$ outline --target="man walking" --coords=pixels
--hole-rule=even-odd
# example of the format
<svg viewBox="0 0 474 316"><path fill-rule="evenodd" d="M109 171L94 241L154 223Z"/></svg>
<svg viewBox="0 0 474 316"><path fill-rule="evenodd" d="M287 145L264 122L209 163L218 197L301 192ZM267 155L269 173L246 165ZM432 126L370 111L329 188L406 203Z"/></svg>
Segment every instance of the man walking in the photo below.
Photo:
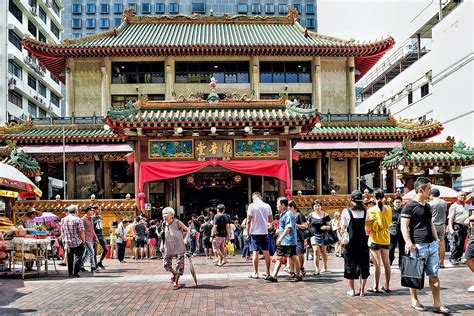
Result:
<svg viewBox="0 0 474 316"><path fill-rule="evenodd" d="M430 206L431 206L432 218L433 223L436 229L439 243L440 268L445 268L444 264L445 254L445 233L446 225L447 205L445 201L440 198L440 190L434 187L431 191L431 195L433 196L433 200L429 202Z"/></svg>
<svg viewBox="0 0 474 316"><path fill-rule="evenodd" d="M389 256L390 264L391 266L395 258L395 251L398 245L399 253L398 260L398 264L400 267L402 257L405 255L405 244L401 230L400 221L400 217L402 209L402 199L400 196L396 196L393 201L392 219L392 223L389 227L390 237L390 241Z"/></svg>
<svg viewBox="0 0 474 316"><path fill-rule="evenodd" d="M116 241L117 245L117 255L119 262L124 263L125 263L124 259L126 247L126 242L128 239L128 232L129 232L128 228L127 228L130 222L129 219L123 219L119 225L118 226L114 234L118 237Z"/></svg>
<svg viewBox="0 0 474 316"><path fill-rule="evenodd" d="M429 277L429 283L434 303L434 311L440 313L450 313L449 309L442 305L440 294L440 281L438 275L439 264L438 243L438 239L435 226L432 221L432 216L429 204L425 202L431 194L431 186L430 179L424 177L420 177L416 180L414 185L416 196L413 200L406 204L401 213L401 229L406 244L405 248L407 253L414 257L418 254L421 257L425 259L425 269L426 273ZM418 311L426 311L426 309L419 301L416 289L410 288L410 292L413 308Z"/></svg>
<svg viewBox="0 0 474 316"><path fill-rule="evenodd" d="M262 201L262 196L260 192L254 192L252 195L253 202L249 205L247 213L246 238L250 240L250 249L253 253L253 259L252 257L254 273L248 277L255 279L259 279L258 265L259 251L262 251L265 259L266 271L266 278L270 277L270 259L268 239L268 230L271 226L273 219L272 211L270 205Z"/></svg>
<svg viewBox="0 0 474 316"><path fill-rule="evenodd" d="M94 213L92 206L86 206L84 210L86 214L82 218L85 234L85 251L84 256L82 262L81 271L86 271L84 267L85 262L88 256L90 261L91 273L97 270L95 263L96 262L95 257L95 253L94 249L97 238L95 234L93 220L92 222L92 217Z"/></svg>
<svg viewBox="0 0 474 316"><path fill-rule="evenodd" d="M218 258L217 266L222 266L227 262L225 258L225 244L227 240L230 240L230 236L231 232L230 227L230 218L225 213L225 207L222 203L217 206L217 213L214 217L212 233L213 239L212 243L213 249Z"/></svg>
<svg viewBox="0 0 474 316"><path fill-rule="evenodd" d="M298 282L302 281L300 273L300 265L296 254L297 236L296 223L294 215L288 208L289 203L287 197L279 197L277 200L277 208L280 213L280 219L278 231L278 237L276 241L277 249L276 248L277 261L274 267L273 275L265 279L270 282L277 282L278 273L282 264L282 258L287 256L291 262L292 260L295 271L295 275L294 282Z"/></svg>
<svg viewBox="0 0 474 316"><path fill-rule="evenodd" d="M452 264L456 265L460 263L464 250L465 239L466 239L468 232L468 226L464 223L469 216L469 210L465 203L466 194L460 190L457 195L457 201L451 205L449 209L448 220L448 227L449 233L453 236L454 240L454 245L449 259Z"/></svg>
<svg viewBox="0 0 474 316"><path fill-rule="evenodd" d="M101 210L100 206L97 205L93 206L93 207L95 214L92 218L92 222L93 220L95 234L97 238L99 244L102 249L102 251L99 262L97 264L97 254L95 246L94 249L94 257L96 265L97 268L106 269L103 265L103 261L106 256L108 252L108 248L106 240L104 236L103 235L103 220L101 214Z"/></svg>
<svg viewBox="0 0 474 316"><path fill-rule="evenodd" d="M67 261L68 271L69 277L80 277L79 274L81 263L82 258L84 251L85 236L84 227L82 220L77 216L77 205L71 205L66 208L68 215L62 219L61 234L64 243L66 247L67 255Z"/></svg>

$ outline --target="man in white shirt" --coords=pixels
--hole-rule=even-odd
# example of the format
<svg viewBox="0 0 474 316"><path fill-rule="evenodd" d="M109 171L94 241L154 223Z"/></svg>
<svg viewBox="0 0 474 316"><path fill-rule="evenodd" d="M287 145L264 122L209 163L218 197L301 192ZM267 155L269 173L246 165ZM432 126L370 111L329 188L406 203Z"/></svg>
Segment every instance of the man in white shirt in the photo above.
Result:
<svg viewBox="0 0 474 316"><path fill-rule="evenodd" d="M468 234L468 226L464 223L469 216L469 205L466 205L465 201L466 199L466 193L459 191L457 197L457 201L451 205L449 209L448 220L448 229L449 233L453 236L454 240L454 249L452 249L451 254L449 260L454 265L460 264L464 249L465 240Z"/></svg>
<svg viewBox="0 0 474 316"><path fill-rule="evenodd" d="M272 211L270 205L262 201L262 196L260 192L254 192L252 195L253 202L249 205L247 213L246 238L250 240L250 249L253 253L253 263L254 273L248 277L255 279L259 279L258 266L258 262L259 250L262 250L265 258L266 270L266 277L270 277L270 260L268 240L268 229L272 226L273 218Z"/></svg>

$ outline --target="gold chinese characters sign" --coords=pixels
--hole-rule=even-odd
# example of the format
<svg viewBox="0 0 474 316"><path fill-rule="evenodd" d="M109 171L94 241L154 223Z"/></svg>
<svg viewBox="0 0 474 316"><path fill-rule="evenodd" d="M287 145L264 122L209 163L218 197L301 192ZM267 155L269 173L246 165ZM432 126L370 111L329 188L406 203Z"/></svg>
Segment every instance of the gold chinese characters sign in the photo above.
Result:
<svg viewBox="0 0 474 316"><path fill-rule="evenodd" d="M207 141L203 140L195 141L195 149L196 159L200 161L205 160L209 158L220 158L224 160L228 160L232 157L233 149L233 145L232 140L213 140Z"/></svg>

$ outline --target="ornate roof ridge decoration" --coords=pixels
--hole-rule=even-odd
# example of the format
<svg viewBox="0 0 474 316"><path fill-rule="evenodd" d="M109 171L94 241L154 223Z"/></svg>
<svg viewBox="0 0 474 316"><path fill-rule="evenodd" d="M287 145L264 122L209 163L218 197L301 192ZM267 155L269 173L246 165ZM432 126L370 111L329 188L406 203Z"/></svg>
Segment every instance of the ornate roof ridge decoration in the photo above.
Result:
<svg viewBox="0 0 474 316"><path fill-rule="evenodd" d="M313 105L310 106L312 107L305 108L301 107L302 105L299 101L295 99L294 101L287 100L285 101L285 105L286 109L292 112L303 114L313 114L318 112L316 107Z"/></svg>
<svg viewBox="0 0 474 316"><path fill-rule="evenodd" d="M5 134L14 134L22 131L32 126L32 120L30 119L22 123L18 123L14 121L5 124L4 126L0 127L0 135Z"/></svg>
<svg viewBox="0 0 474 316"><path fill-rule="evenodd" d="M408 137L403 140L403 146L405 146L408 150L413 151L424 151L428 150L433 151L452 151L455 144L455 140L454 137L448 136L444 142L426 142L412 141L412 137Z"/></svg>
<svg viewBox="0 0 474 316"><path fill-rule="evenodd" d="M26 153L22 151L18 151L15 147L11 152L9 157L4 159L2 162L10 165L16 168L29 177L33 177L40 174L40 169L39 164L34 158L30 156Z"/></svg>
<svg viewBox="0 0 474 316"><path fill-rule="evenodd" d="M459 140L453 147L453 152L466 155L470 155L474 156L474 148L466 145L466 143ZM454 137L453 140L454 142Z"/></svg>

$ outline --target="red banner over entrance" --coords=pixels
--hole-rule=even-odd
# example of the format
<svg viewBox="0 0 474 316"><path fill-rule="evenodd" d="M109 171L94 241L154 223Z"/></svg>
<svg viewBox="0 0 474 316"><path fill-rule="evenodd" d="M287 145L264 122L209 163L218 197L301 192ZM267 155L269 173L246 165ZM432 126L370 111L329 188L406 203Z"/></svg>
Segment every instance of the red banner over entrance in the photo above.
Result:
<svg viewBox="0 0 474 316"><path fill-rule="evenodd" d="M253 175L268 176L277 178L286 182L286 192L289 196L290 182L290 177L287 162L286 160L234 160L226 161L213 158L207 161L177 161L155 162L140 162L140 193L143 192L144 183L152 181L174 178L195 172L208 166L220 166L233 171ZM142 199L141 204L145 201Z"/></svg>

